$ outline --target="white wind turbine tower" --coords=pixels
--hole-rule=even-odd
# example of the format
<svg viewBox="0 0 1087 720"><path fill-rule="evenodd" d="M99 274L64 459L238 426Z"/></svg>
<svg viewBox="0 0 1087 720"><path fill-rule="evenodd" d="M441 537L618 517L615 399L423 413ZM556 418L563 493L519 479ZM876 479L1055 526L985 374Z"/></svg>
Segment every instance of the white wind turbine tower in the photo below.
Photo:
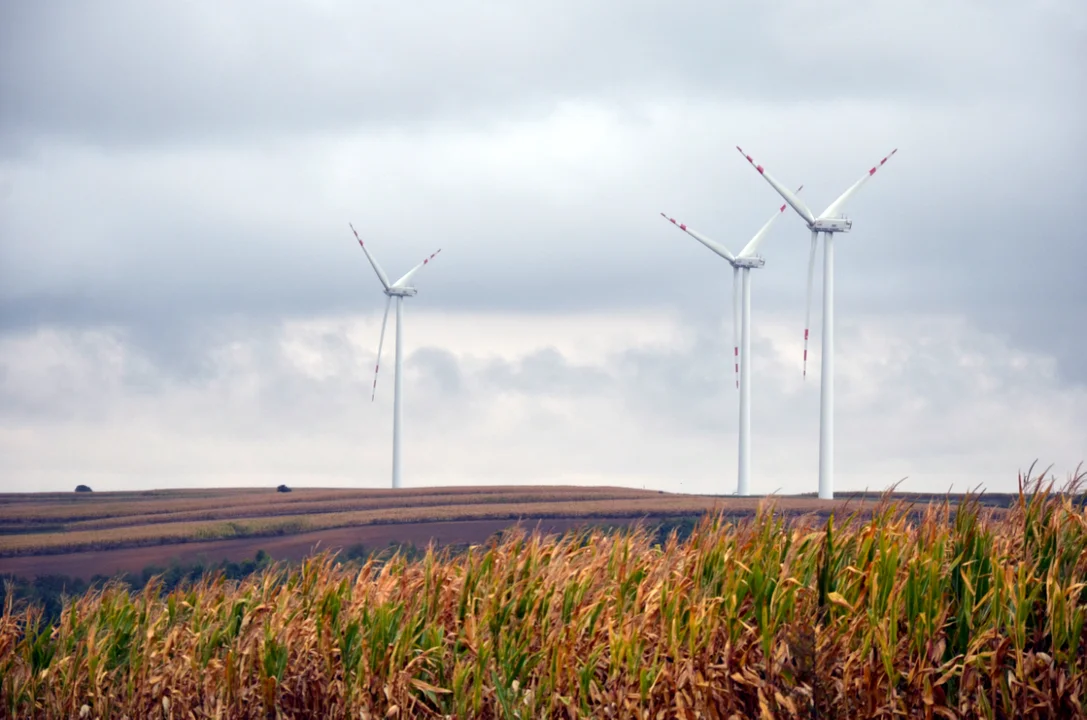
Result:
<svg viewBox="0 0 1087 720"><path fill-rule="evenodd" d="M737 145L740 152L803 219L812 233L807 286L807 306L804 336L804 373L806 377L807 344L810 324L811 296L816 248L819 234L825 235L824 254L820 420L819 499L833 499L834 393L834 262L833 239L835 233L845 233L851 230L852 220L841 214L846 201L896 153L896 148L849 188L819 215L815 216L803 202L777 181Z"/></svg>
<svg viewBox="0 0 1087 720"><path fill-rule="evenodd" d="M750 330L751 318L749 273L751 269L763 267L766 261L755 253L776 219L784 212L786 204L779 209L738 254L734 255L725 247L663 213L661 215L731 264L733 268L733 304L734 354L735 370L738 376L737 385L740 391L738 469L737 495L746 496L750 494L750 356ZM742 288L742 301L739 299Z"/></svg>
<svg viewBox="0 0 1087 720"><path fill-rule="evenodd" d="M385 330L392 298L396 297L396 336L394 382L393 458L392 465L392 486L395 490L402 486L401 465L402 393L403 298L417 295L417 290L409 284L416 272L431 261L441 250L436 251L392 284L351 224L349 224L380 282L387 297L386 305L379 342L373 387L372 402L376 396L376 387Z"/></svg>

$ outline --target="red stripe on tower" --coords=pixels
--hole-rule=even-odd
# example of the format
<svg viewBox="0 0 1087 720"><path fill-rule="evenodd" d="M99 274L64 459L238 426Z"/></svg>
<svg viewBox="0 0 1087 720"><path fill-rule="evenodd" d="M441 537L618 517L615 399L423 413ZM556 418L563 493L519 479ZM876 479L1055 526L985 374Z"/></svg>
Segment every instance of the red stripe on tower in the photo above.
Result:
<svg viewBox="0 0 1087 720"><path fill-rule="evenodd" d="M806 365L808 353L808 349L807 347L809 336L809 329L805 327L804 336L803 361L803 371L802 376L806 378Z"/></svg>

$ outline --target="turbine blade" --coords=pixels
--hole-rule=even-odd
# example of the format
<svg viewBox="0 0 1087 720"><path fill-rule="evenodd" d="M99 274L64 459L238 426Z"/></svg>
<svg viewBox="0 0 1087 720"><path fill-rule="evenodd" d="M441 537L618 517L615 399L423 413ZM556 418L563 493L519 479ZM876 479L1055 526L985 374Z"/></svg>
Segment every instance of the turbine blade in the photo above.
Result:
<svg viewBox="0 0 1087 720"><path fill-rule="evenodd" d="M739 389L739 376L741 359L739 353L739 337L741 318L741 314L739 294L740 293L739 268L733 267L733 313L734 347L734 361L736 388Z"/></svg>
<svg viewBox="0 0 1087 720"><path fill-rule="evenodd" d="M411 279L417 271L429 263L435 256L441 252L440 247L439 249L426 258L420 263L409 271L395 282L391 287L398 288L406 288Z"/></svg>
<svg viewBox="0 0 1087 720"><path fill-rule="evenodd" d="M770 184L785 200L809 225L815 221L815 217L812 212L804 203L785 187L775 179L760 165L755 162L750 155L746 154L738 145L737 149L748 161Z"/></svg>
<svg viewBox="0 0 1087 720"><path fill-rule="evenodd" d="M819 216L821 219L826 218L837 217L841 211L844 205L857 191L866 182L897 152L897 147L889 155L885 157L875 166L870 169L866 174L850 187L837 199Z"/></svg>
<svg viewBox="0 0 1087 720"><path fill-rule="evenodd" d="M366 256L373 268L384 289L389 289L390 285L387 277L358 234L351 223L349 224L359 244L362 248Z"/></svg>
<svg viewBox="0 0 1087 720"><path fill-rule="evenodd" d="M803 377L806 378L806 367L808 352L808 345L810 322L812 298L812 291L815 263L818 235L818 231L812 231L811 246L808 267L806 303L806 311L804 333L803 356Z"/></svg>
<svg viewBox="0 0 1087 720"><path fill-rule="evenodd" d="M744 258L753 256L770 229L775 220L782 214L788 205L787 203L782 205L759 231L740 252L738 258ZM798 194L802 189L804 185L801 185L796 192Z"/></svg>
<svg viewBox="0 0 1087 720"><path fill-rule="evenodd" d="M375 373L373 385L372 403L376 397L376 388L383 345L383 340L388 318L392 297L388 295L385 309L379 342L375 367Z"/></svg>
<svg viewBox="0 0 1087 720"><path fill-rule="evenodd" d="M736 258L729 250L722 245L689 228L687 225L679 222L662 212L661 216L665 218L692 237L717 254L732 263Z"/></svg>

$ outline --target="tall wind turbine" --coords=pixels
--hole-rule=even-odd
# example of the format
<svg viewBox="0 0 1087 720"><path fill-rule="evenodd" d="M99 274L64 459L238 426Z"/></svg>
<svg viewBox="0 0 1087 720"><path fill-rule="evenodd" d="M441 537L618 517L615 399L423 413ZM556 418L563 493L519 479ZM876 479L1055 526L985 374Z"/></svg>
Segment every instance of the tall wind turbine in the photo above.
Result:
<svg viewBox="0 0 1087 720"><path fill-rule="evenodd" d="M376 387L385 331L391 302L396 297L396 334L394 384L393 455L392 468L392 486L395 490L402 486L401 463L402 389L403 303L404 298L416 295L418 291L409 284L415 273L430 262L442 249L436 251L392 284L354 228L349 224L358 242L374 270L387 297L386 305L379 342L373 387L372 402L376 396Z"/></svg>
<svg viewBox="0 0 1087 720"><path fill-rule="evenodd" d="M824 239L821 391L820 412L819 499L833 499L834 393L834 262L833 239L835 233L846 233L851 230L852 220L842 214L844 205L898 150L893 151L844 192L819 215L815 216L803 202L777 181L737 145L738 150L749 162L802 218L812 232L807 285L807 305L804 336L804 374L806 378L807 346L810 320L812 283L818 234L823 233Z"/></svg>
<svg viewBox="0 0 1087 720"><path fill-rule="evenodd" d="M784 212L786 205L782 206L736 256L725 247L663 213L661 215L732 265L733 271L734 360L740 397L738 468L737 495L744 496L750 495L750 330L751 318L749 273L751 269L763 267L766 261L755 253L776 219ZM738 298L742 288L742 301Z"/></svg>

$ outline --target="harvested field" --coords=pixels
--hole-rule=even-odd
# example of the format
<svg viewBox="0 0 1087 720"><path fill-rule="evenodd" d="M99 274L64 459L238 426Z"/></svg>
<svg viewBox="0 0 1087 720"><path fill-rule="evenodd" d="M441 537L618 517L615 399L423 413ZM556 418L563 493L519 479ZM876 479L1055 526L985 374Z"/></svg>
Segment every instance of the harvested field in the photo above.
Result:
<svg viewBox="0 0 1087 720"><path fill-rule="evenodd" d="M139 492L0 494L0 524L72 523L80 521L134 519L121 521L119 525L130 524L137 518L159 516L161 521L176 519L202 519L198 513L227 513L231 517L239 517L255 508L260 508L259 515L275 515L325 512L348 509L343 503L352 503L356 507L399 507L423 504L435 505L477 504L487 499L531 502L553 500L609 500L655 497L660 493L634 489L566 486L417 488L397 490L385 489L337 489L299 488L285 494L272 489L164 490Z"/></svg>
<svg viewBox="0 0 1087 720"><path fill-rule="evenodd" d="M315 551L336 550L359 544L377 550L396 544L412 544L422 549L432 541L439 545L484 543L497 533L512 527L509 520L476 520L374 525L341 528L289 535L187 543L168 546L161 545L46 555L34 555L0 558L0 574L29 578L50 575L64 576L89 580L96 576L112 577L122 573L138 573L151 565L166 566L170 561L184 565L199 562L213 563L225 560L238 562L252 558L261 549L278 560L299 561ZM525 529L559 533L584 526L586 521L578 519L525 520L520 525ZM594 524L621 526L640 521L632 518L605 517L592 520Z"/></svg>
<svg viewBox="0 0 1087 720"><path fill-rule="evenodd" d="M293 536L342 528L462 521L514 523L523 519L537 520L666 517L692 516L711 511L750 516L758 507L761 499L670 494L643 490L568 486L538 487L422 488L401 491L301 489L288 493L259 489L176 491L0 496L0 558L109 551L124 548L218 542L236 539ZM791 513L824 512L843 505L811 498L776 498L778 508ZM872 508L873 500L849 502L848 507L856 509Z"/></svg>

